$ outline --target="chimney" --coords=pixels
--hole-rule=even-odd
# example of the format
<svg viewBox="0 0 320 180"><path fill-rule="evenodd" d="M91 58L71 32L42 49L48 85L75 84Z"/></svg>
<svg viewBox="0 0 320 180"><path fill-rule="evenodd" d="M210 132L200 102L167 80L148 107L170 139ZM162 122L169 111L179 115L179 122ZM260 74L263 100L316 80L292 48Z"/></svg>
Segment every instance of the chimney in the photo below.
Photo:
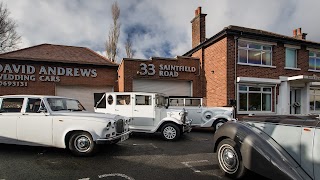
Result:
<svg viewBox="0 0 320 180"><path fill-rule="evenodd" d="M297 39L306 40L306 37L307 33L302 33L302 32L301 28L300 28L293 30L293 37Z"/></svg>
<svg viewBox="0 0 320 180"><path fill-rule="evenodd" d="M205 26L205 18L207 14L202 14L201 9L201 7L198 7L195 11L195 17L193 18L191 22L192 24L192 48L196 47L196 46L205 41L206 37Z"/></svg>

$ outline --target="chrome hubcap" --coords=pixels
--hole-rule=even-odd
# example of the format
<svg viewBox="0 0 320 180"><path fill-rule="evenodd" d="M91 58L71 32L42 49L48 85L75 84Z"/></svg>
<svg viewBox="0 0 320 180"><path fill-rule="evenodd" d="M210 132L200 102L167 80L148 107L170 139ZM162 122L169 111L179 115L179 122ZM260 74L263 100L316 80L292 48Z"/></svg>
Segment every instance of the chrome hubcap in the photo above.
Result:
<svg viewBox="0 0 320 180"><path fill-rule="evenodd" d="M238 170L239 166L238 156L236 152L233 147L228 144L223 144L220 148L218 152L218 160L221 166L222 170L230 174L232 174L236 172Z"/></svg>
<svg viewBox="0 0 320 180"><path fill-rule="evenodd" d="M168 126L164 128L166 129L163 130L163 134L166 139L174 139L176 136L176 132L175 128L172 127L172 126Z"/></svg>
<svg viewBox="0 0 320 180"><path fill-rule="evenodd" d="M91 145L91 141L90 141L89 137L82 135L80 136L79 136L75 139L74 144L74 145L77 150L77 151L81 152L85 152L89 150Z"/></svg>
<svg viewBox="0 0 320 180"><path fill-rule="evenodd" d="M221 126L225 123L221 122L218 122L216 125L216 129L217 131L220 127Z"/></svg>

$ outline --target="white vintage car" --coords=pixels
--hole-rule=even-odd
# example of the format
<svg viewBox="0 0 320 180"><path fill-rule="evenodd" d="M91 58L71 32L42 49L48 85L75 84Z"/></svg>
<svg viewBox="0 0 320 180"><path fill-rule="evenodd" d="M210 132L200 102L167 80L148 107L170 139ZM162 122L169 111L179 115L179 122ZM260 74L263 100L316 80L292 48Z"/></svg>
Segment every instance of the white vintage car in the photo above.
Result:
<svg viewBox="0 0 320 180"><path fill-rule="evenodd" d="M108 92L102 93L95 94L95 112L111 113L118 114L132 118L130 125L130 130L134 132L141 132L150 133L161 132L162 136L165 140L176 140L185 132L190 132L191 128L191 121L187 119L187 112L183 108L179 109L167 109L165 106L166 99L163 95L155 93L135 92Z"/></svg>
<svg viewBox="0 0 320 180"><path fill-rule="evenodd" d="M188 97L189 98L181 97L169 97L169 108L172 109L181 109L183 108L187 110L189 119L192 119L192 126L195 127L212 127L214 132L224 123L228 121L233 121L235 120L233 115L234 109L233 107L209 107L203 106L202 102L202 98Z"/></svg>
<svg viewBox="0 0 320 180"><path fill-rule="evenodd" d="M27 145L42 146L50 146L60 148L69 148L73 154L80 156L86 156L91 155L95 152L97 144L110 143L115 143L128 139L129 135L129 118L125 118L117 115L93 113L86 112L84 108L78 100L69 98L53 96L21 95L10 95L6 96L0 96L0 143Z"/></svg>

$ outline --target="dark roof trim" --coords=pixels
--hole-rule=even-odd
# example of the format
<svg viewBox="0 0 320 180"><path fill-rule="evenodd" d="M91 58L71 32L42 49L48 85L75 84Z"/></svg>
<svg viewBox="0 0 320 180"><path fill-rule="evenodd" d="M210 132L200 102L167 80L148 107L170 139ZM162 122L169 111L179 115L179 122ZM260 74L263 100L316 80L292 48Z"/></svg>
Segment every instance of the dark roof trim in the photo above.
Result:
<svg viewBox="0 0 320 180"><path fill-rule="evenodd" d="M239 37L242 37L265 41L274 42L281 42L285 44L300 45L308 46L308 47L312 48L316 48L320 49L320 43L309 41L297 39L287 36L273 33L267 34L263 34L252 32L247 32L251 30L249 28L237 27L233 26L229 26L224 28L224 29L213 36L192 49L184 54L182 55L185 56L190 56L202 48L205 48L209 46L227 35L231 35ZM242 28L244 30L238 30ZM262 31L265 32L267 31Z"/></svg>
<svg viewBox="0 0 320 180"><path fill-rule="evenodd" d="M113 64L99 63L82 62L77 62L79 61L75 62L69 61L67 62L63 60L59 61L55 61L53 62L52 60L48 59L29 58L28 59L24 58L16 57L0 57L1 60L17 60L22 61L20 60L26 61L43 62L57 63L57 62L65 64L73 64L88 65L92 65L107 66L116 67L120 66L117 64Z"/></svg>

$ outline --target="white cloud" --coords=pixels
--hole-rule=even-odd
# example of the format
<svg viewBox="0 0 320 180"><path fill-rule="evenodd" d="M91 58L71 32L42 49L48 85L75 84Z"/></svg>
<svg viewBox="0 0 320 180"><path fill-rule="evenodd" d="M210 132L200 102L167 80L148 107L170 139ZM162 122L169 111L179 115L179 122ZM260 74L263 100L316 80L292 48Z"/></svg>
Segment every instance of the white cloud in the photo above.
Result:
<svg viewBox="0 0 320 180"><path fill-rule="evenodd" d="M267 1L253 0L243 0L241 1L229 0L222 1L218 0L202 1L194 0L163 0L159 1L147 0L117 0L121 10L121 32L119 44L119 58L125 57L124 43L127 37L128 28L132 32L131 36L136 58L148 58L151 56L172 56L181 55L191 49L191 21L194 16L194 11L198 6L202 6L202 12L207 14L206 19L206 26L207 38L209 38L230 24L265 30L290 36L295 28L302 27L303 32L308 33L307 39L313 41L320 42L320 25L316 21L320 16L317 10L320 4L320 1L314 0L307 0L303 1L293 0L271 0ZM112 19L110 9L113 1L97 0L93 1L81 0L5 0L4 3L6 3L11 13L11 17L17 21L18 27L18 31L23 38L23 47L46 43L58 44L87 47L98 52L103 52L105 43Z"/></svg>

